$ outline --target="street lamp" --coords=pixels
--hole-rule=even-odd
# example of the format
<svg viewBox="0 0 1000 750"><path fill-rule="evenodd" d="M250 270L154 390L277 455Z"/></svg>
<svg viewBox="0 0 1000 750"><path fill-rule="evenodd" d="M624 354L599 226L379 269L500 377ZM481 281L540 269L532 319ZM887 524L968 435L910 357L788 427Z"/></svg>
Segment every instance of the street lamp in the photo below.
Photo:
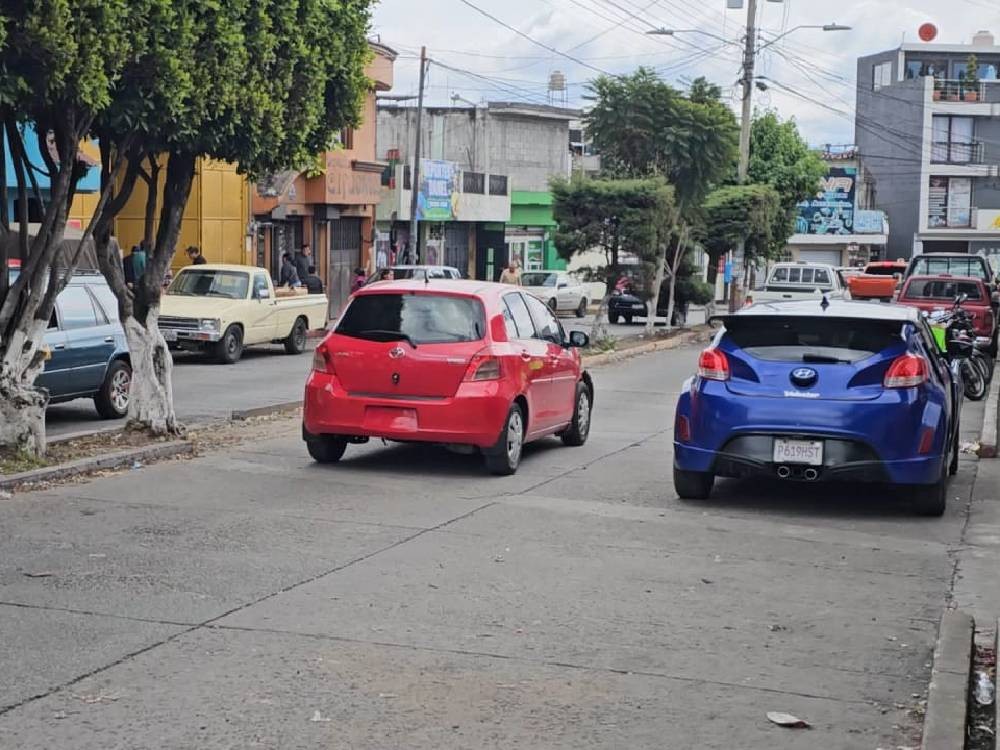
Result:
<svg viewBox="0 0 1000 750"><path fill-rule="evenodd" d="M764 44L760 45L757 49L758 52L774 44L796 31L803 29L817 29L826 32L848 31L853 30L851 26L833 23L821 25L798 25L775 37Z"/></svg>
<svg viewBox="0 0 1000 750"><path fill-rule="evenodd" d="M699 29L673 29L661 27L648 30L645 34L655 36L673 36L677 34L694 33L705 35L717 40L725 44L739 46L738 42L728 39L717 34Z"/></svg>

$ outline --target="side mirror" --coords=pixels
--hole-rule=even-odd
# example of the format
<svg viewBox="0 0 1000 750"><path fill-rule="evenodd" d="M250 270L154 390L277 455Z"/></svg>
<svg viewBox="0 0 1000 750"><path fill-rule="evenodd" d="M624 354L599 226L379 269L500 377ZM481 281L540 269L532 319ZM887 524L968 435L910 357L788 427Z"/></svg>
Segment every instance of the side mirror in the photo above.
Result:
<svg viewBox="0 0 1000 750"><path fill-rule="evenodd" d="M568 344L570 348L586 348L590 342L589 335L582 331L575 330L570 333Z"/></svg>
<svg viewBox="0 0 1000 750"><path fill-rule="evenodd" d="M561 282L557 285L557 289L563 289L568 288L569 284L565 282Z"/></svg>

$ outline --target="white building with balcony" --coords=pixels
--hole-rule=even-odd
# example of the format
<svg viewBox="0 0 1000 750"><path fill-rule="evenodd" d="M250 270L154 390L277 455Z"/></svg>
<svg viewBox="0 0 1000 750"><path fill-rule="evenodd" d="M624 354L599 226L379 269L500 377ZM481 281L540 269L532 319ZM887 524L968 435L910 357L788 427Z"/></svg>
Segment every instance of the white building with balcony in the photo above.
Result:
<svg viewBox="0 0 1000 750"><path fill-rule="evenodd" d="M1000 258L1000 49L991 33L979 32L970 44L909 44L859 59L856 131L865 208L883 209L889 217L888 257L907 257L920 252L967 252Z"/></svg>

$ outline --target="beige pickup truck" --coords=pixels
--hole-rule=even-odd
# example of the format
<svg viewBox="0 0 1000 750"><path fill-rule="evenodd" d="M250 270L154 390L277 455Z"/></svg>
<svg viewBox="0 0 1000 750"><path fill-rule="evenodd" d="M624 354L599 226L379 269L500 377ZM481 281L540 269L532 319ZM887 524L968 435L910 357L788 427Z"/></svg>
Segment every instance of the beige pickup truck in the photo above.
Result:
<svg viewBox="0 0 1000 750"><path fill-rule="evenodd" d="M159 327L170 348L205 351L213 355L219 363L236 364L247 346L282 344L288 354L298 354L306 349L308 330L324 328L327 322L328 301L325 295L299 293L287 289L277 296L269 274L265 269L248 266L207 264L184 267L176 276L161 301Z"/></svg>

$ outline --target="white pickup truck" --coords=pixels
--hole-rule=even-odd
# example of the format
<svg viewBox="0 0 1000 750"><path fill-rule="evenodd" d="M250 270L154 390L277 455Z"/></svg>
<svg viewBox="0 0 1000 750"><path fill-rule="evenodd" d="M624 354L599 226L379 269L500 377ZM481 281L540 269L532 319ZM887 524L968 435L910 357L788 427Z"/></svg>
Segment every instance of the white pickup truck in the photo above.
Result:
<svg viewBox="0 0 1000 750"><path fill-rule="evenodd" d="M753 291L752 298L754 303L809 299L824 296L830 299L844 299L845 291L840 278L833 266L804 262L795 263L778 263L772 269L762 290Z"/></svg>
<svg viewBox="0 0 1000 750"><path fill-rule="evenodd" d="M247 266L206 264L189 266L179 271L161 301L159 327L170 348L207 351L221 364L235 364L247 346L281 343L288 354L299 354L306 349L308 330L324 328L327 322L328 299L322 294L301 294L290 291L277 296L270 275L265 269Z"/></svg>

